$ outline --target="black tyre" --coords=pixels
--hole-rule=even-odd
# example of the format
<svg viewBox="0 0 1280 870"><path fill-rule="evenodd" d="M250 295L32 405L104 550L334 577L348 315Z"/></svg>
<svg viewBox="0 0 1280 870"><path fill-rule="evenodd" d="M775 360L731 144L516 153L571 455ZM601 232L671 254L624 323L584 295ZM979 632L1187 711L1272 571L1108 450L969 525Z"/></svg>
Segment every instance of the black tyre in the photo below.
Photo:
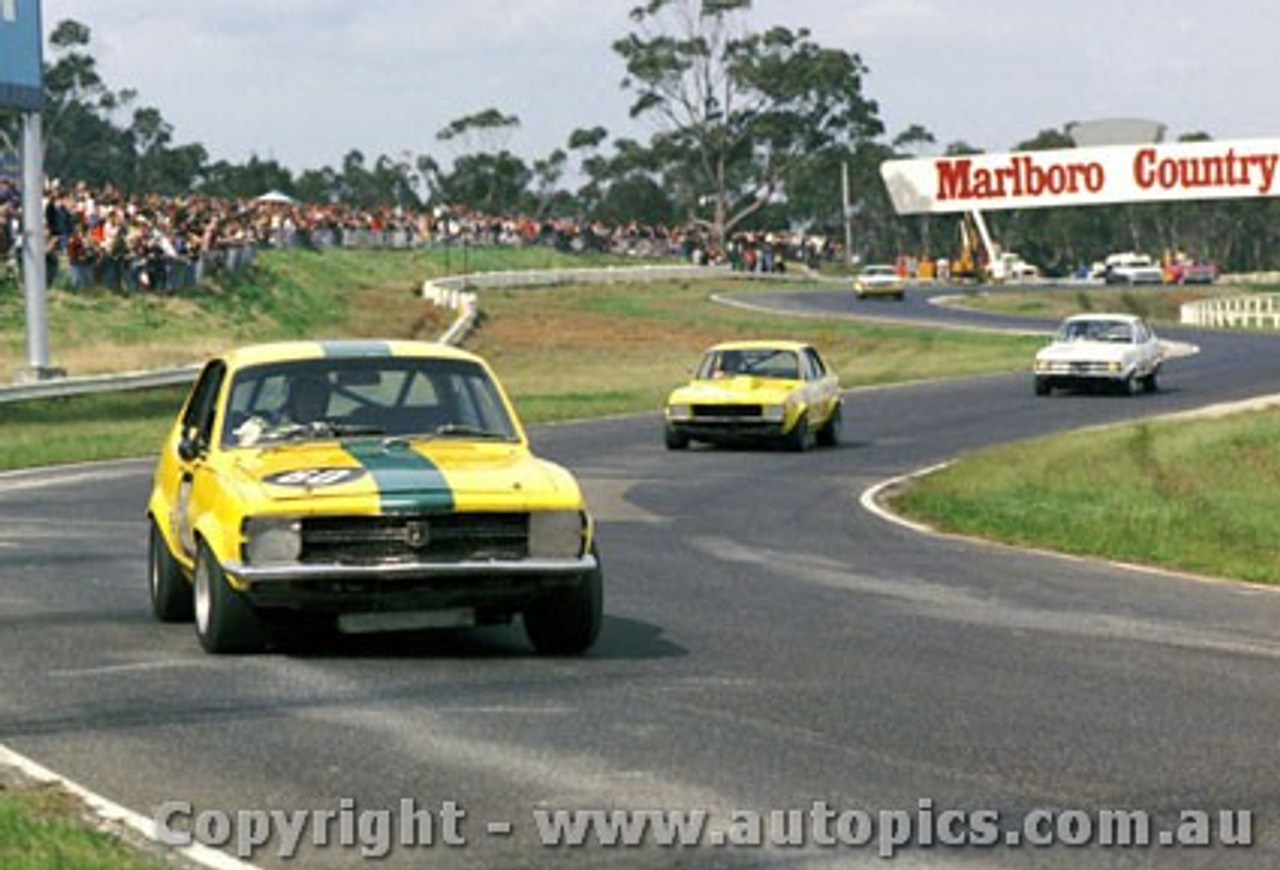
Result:
<svg viewBox="0 0 1280 870"><path fill-rule="evenodd" d="M816 437L817 442L820 446L833 447L839 445L842 437L843 426L842 415L842 404L837 404L830 417L818 431Z"/></svg>
<svg viewBox="0 0 1280 870"><path fill-rule="evenodd" d="M230 587L222 569L207 546L201 541L197 553L194 580L195 619L196 631L200 643L206 652L216 654L257 652L265 647L265 637L258 617L251 606L240 593Z"/></svg>
<svg viewBox="0 0 1280 870"><path fill-rule="evenodd" d="M664 431L664 439L666 448L670 450L682 450L688 447L690 439L684 432L673 426L667 426Z"/></svg>
<svg viewBox="0 0 1280 870"><path fill-rule="evenodd" d="M163 622L190 622L194 616L194 597L192 585L183 575L179 565L172 555L164 538L153 519L149 525L149 563L148 574L150 596L154 617Z"/></svg>
<svg viewBox="0 0 1280 870"><path fill-rule="evenodd" d="M807 416L802 415L793 428L785 437L785 444L788 449L795 452L805 452L813 445L813 435L808 423Z"/></svg>
<svg viewBox="0 0 1280 870"><path fill-rule="evenodd" d="M541 655L580 655L590 648L599 636L603 622L603 573L598 552L592 547L598 566L585 576L577 587L544 599L525 609L522 616L526 634L535 651Z"/></svg>
<svg viewBox="0 0 1280 870"><path fill-rule="evenodd" d="M1052 385L1048 378L1041 377L1034 378L1034 391L1036 396L1046 396L1050 394L1052 389Z"/></svg>
<svg viewBox="0 0 1280 870"><path fill-rule="evenodd" d="M1157 367L1151 371L1142 381L1142 386L1146 393L1156 393L1159 389L1159 371Z"/></svg>

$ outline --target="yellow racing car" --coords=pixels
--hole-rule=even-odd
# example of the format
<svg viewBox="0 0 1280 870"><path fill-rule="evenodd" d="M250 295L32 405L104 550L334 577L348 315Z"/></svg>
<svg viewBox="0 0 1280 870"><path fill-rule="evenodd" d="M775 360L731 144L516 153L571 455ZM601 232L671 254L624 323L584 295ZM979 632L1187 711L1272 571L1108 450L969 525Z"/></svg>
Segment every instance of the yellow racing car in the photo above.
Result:
<svg viewBox="0 0 1280 870"><path fill-rule="evenodd" d="M153 613L162 621L193 620L200 644L210 653L251 652L267 646L277 625L320 622L348 633L510 623L518 614L533 649L542 654L582 654L596 641L603 619L602 570L583 493L569 470L533 455L511 403L485 361L446 345L407 341L335 341L258 344L229 352L206 363L160 451L147 511L150 522L149 584Z"/></svg>
<svg viewBox="0 0 1280 870"><path fill-rule="evenodd" d="M665 446L672 450L685 449L691 441L722 444L752 441L776 442L796 451L808 450L814 443L832 447L840 442L843 423L842 394L836 373L826 365L815 348L802 342L753 340L720 343L706 350L690 382L672 391L665 405Z"/></svg>

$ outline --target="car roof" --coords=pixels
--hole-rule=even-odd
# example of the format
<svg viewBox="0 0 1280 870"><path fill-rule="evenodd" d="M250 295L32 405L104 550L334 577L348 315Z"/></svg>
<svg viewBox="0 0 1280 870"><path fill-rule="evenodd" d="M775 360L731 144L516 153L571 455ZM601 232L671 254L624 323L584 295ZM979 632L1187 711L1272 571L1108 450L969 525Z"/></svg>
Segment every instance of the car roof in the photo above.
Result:
<svg viewBox="0 0 1280 870"><path fill-rule="evenodd" d="M245 345L235 348L222 355L232 367L311 359L347 359L389 357L410 357L480 361L475 355L442 343L406 340L340 339L336 340L303 340L272 342Z"/></svg>
<svg viewBox="0 0 1280 870"><path fill-rule="evenodd" d="M708 348L706 352L730 350L784 350L796 352L812 347L809 343L792 340L733 340L718 343Z"/></svg>
<svg viewBox="0 0 1280 870"><path fill-rule="evenodd" d="M1091 312L1073 315L1066 318L1063 322L1098 321L1123 321L1129 323L1139 322L1143 319L1136 315L1128 313L1117 313Z"/></svg>

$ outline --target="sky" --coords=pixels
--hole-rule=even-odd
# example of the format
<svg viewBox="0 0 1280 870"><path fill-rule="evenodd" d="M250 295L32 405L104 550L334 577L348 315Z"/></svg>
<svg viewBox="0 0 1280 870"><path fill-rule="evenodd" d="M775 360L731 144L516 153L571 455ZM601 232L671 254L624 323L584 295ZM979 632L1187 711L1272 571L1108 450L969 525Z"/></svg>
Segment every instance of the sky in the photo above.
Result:
<svg viewBox="0 0 1280 870"><path fill-rule="evenodd" d="M519 118L520 126L502 145L529 161L564 146L574 129L604 126L612 136L647 140L656 128L628 118L630 95L620 87L626 68L610 45L635 29L628 15L636 0L73 0L42 0L45 33L69 18L90 27L89 49L108 88L137 90L137 105L155 107L173 127L173 144L201 143L213 160L273 159L294 172L340 166L347 153L358 149L367 161L430 154L445 166L468 148L438 142L435 135L452 121L492 107ZM1069 122L1121 117L1151 119L1167 126L1166 142L1196 131L1220 140L1280 137L1280 3L1275 0L754 0L750 25L807 28L816 44L858 54L868 69L862 93L878 104L887 142L913 123L928 129L940 149L958 141L989 151L1005 151L1047 129L1062 131Z"/></svg>

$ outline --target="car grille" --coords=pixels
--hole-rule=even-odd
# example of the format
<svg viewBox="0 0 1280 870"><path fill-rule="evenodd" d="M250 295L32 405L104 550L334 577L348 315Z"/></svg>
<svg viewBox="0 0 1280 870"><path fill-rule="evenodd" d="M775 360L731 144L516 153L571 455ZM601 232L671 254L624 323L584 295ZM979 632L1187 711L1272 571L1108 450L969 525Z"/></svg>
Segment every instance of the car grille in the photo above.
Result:
<svg viewBox="0 0 1280 870"><path fill-rule="evenodd" d="M692 408L692 414L695 419L736 418L757 418L762 416L762 406L758 404L716 405L700 405L694 404Z"/></svg>
<svg viewBox="0 0 1280 870"><path fill-rule="evenodd" d="M526 513L457 513L453 514L318 517L305 518L302 523L302 563L375 564L390 562L446 563L471 560L514 560L528 557L529 518Z"/></svg>
<svg viewBox="0 0 1280 870"><path fill-rule="evenodd" d="M1109 363L1100 361L1075 361L1068 363L1061 362L1052 364L1049 369L1054 373L1080 375L1104 375L1113 373Z"/></svg>

